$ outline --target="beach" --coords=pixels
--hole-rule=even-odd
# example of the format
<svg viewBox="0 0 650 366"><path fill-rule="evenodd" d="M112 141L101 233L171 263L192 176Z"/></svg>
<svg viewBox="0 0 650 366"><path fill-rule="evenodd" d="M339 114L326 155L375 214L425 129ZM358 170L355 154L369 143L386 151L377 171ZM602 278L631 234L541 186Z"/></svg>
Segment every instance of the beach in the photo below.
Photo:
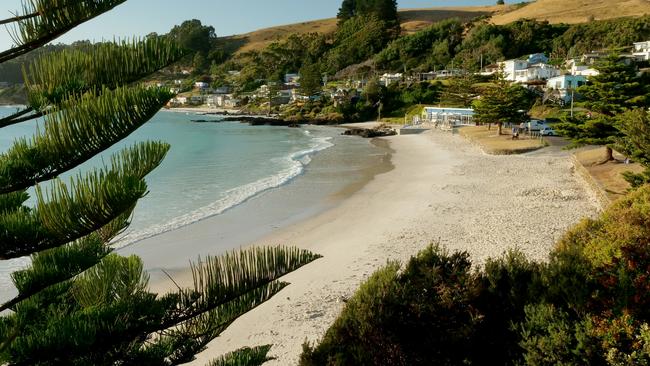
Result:
<svg viewBox="0 0 650 366"><path fill-rule="evenodd" d="M480 266L487 258L499 256L510 249L518 249L534 260L544 261L556 242L566 230L585 217L596 215L600 208L592 192L575 172L568 153L537 153L527 156L493 156L485 154L459 136L437 131L431 131L418 135L397 136L384 139L392 149L391 170L377 175L325 211L278 229L247 245L289 245L308 249L324 257L284 277L291 285L270 300L238 319L196 359L193 365L201 365L222 354L242 347L273 344L271 355L277 358L268 365L292 365L297 363L303 343L318 341L342 310L345 302L366 278L390 260L406 261L430 244L437 243L451 251L461 250L469 252L474 263ZM201 227L193 227L191 234L197 238L210 236L210 231L217 230L208 218ZM174 290L174 284L167 280L159 280L152 284L154 291ZM172 232L156 237L159 242L179 240L182 235ZM186 270L174 273L176 282L188 284L190 279Z"/></svg>

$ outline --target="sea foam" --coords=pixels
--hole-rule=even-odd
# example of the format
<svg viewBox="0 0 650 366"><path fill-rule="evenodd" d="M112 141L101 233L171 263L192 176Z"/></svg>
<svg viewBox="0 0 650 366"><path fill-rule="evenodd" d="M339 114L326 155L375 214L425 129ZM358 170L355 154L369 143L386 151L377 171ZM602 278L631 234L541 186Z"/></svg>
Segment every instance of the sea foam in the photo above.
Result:
<svg viewBox="0 0 650 366"><path fill-rule="evenodd" d="M289 182L303 173L306 167L311 161L311 156L333 146L332 137L313 137L309 148L291 154L282 159L284 167L280 172L260 179L256 181L229 190L223 193L222 198L191 212L177 217L161 225L154 225L142 230L127 232L116 240L113 244L114 249L128 246L145 239L189 225L213 216L219 215L268 190L279 187ZM310 132L305 129L305 135L311 136Z"/></svg>

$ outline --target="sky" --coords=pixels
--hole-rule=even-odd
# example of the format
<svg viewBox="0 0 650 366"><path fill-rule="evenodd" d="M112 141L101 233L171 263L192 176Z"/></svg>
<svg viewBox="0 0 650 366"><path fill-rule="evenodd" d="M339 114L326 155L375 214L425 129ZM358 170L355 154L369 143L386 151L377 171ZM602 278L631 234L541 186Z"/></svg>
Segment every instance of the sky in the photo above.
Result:
<svg viewBox="0 0 650 366"><path fill-rule="evenodd" d="M69 43L80 40L100 41L123 37L142 36L153 32L166 33L175 25L189 19L200 19L204 25L213 25L218 36L224 36L244 33L267 27L294 23L311 20L335 17L342 0L129 0L113 10L85 23L57 39L56 42ZM398 7L403 8L417 8L445 6L493 5L497 0L439 0L435 1L413 0L398 0ZM21 8L21 0L0 0L0 19L10 18L13 12ZM0 51L8 49L13 43L7 30L0 26Z"/></svg>

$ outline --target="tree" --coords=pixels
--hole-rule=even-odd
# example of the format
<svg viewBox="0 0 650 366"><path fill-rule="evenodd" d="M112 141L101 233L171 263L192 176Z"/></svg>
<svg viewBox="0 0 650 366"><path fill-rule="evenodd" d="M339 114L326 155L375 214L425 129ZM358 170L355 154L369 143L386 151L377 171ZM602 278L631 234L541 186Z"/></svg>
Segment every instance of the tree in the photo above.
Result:
<svg viewBox="0 0 650 366"><path fill-rule="evenodd" d="M642 185L650 183L650 116L648 111L642 108L638 108L621 114L617 119L617 127L623 135L616 140L616 146L618 150L635 161L641 163L646 169L644 173L636 174L630 172L624 173L624 177L630 182L633 187L638 187Z"/></svg>
<svg viewBox="0 0 650 366"><path fill-rule="evenodd" d="M300 89L303 95L310 97L319 93L322 89L322 78L320 68L320 64L316 63L306 63L300 70Z"/></svg>
<svg viewBox="0 0 650 366"><path fill-rule="evenodd" d="M579 87L576 91L585 99L580 105L592 112L588 115L580 115L566 118L564 122L558 126L558 131L571 139L574 146L590 145L606 145L606 156L603 163L614 159L612 145L623 134L617 127L615 116L631 108L639 107L646 104L646 91L633 66L627 65L616 56L612 56L595 66L600 75L592 77L587 85Z"/></svg>
<svg viewBox="0 0 650 366"><path fill-rule="evenodd" d="M195 52L200 52L207 54L211 49L217 39L214 27L202 25L201 21L196 19L195 19L185 21L180 25L173 27L167 36L178 43L180 46Z"/></svg>
<svg viewBox="0 0 650 366"><path fill-rule="evenodd" d="M210 257L192 266L194 285L160 296L148 291L148 279L141 260L134 256L126 258L114 254L110 242L127 227L136 202L147 193L146 175L161 164L170 146L161 142L142 142L125 149L110 158L104 166L76 176L66 184L59 177L122 140L154 116L173 96L168 90L140 85L139 80L183 57L187 52L168 38L149 37L129 42L105 43L42 55L25 70L29 107L0 121L3 127L43 116L43 126L31 140L20 139L0 157L0 257L4 260L31 255L31 266L11 275L19 294L0 308L0 363L8 365L174 365L188 362L239 316L268 299L285 286L277 278L315 259L310 252L287 248L258 248L214 258ZM32 0L23 3L23 13L0 23L15 23L18 45L0 54L0 62L5 62L51 41L76 26L121 4L124 0L73 1ZM240 350L226 356L218 365L243 357L264 362L269 347ZM34 188L34 207L26 205L29 188Z"/></svg>
<svg viewBox="0 0 650 366"><path fill-rule="evenodd" d="M495 122L498 127L498 135L502 135L502 127L504 123L518 124L525 121L527 115L522 111L526 111L531 107L532 103L527 90L519 84L511 84L504 79L503 73L499 73L496 84L487 88L478 100L474 101L473 105L475 110L475 119L477 123L490 125Z"/></svg>
<svg viewBox="0 0 650 366"><path fill-rule="evenodd" d="M496 4L499 5L505 5L505 1L503 0L498 0Z"/></svg>
<svg viewBox="0 0 650 366"><path fill-rule="evenodd" d="M476 82L475 78L473 74L468 73L451 79L445 89L442 96L442 101L446 104L452 106L465 107L469 107L478 95L478 94L474 85Z"/></svg>
<svg viewBox="0 0 650 366"><path fill-rule="evenodd" d="M343 0L341 7L337 15L341 23L346 21L351 18L359 16L366 16L373 15L384 21L393 25L398 24L399 26L396 0Z"/></svg>

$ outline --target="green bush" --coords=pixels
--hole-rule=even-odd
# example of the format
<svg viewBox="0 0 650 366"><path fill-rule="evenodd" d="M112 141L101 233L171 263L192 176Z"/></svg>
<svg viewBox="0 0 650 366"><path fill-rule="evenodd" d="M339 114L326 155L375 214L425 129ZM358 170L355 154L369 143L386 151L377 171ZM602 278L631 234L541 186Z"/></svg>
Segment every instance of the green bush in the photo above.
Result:
<svg viewBox="0 0 650 366"><path fill-rule="evenodd" d="M392 263L376 273L366 282L349 302L341 315L329 330L320 344L312 348L306 344L300 365L428 365L435 359L438 365L456 365L465 363L469 358L465 351L472 348L476 325L481 322L482 317L472 305L480 291L480 280L471 269L468 253L446 254L437 247L430 247L409 262L403 272L399 274L399 264Z"/></svg>
<svg viewBox="0 0 650 366"><path fill-rule="evenodd" d="M449 254L437 247L430 247L411 260L401 273L396 263L392 263L371 277L348 303L342 314L328 331L320 345L306 345L300 365L534 365L650 365L650 198L650 186L645 186L612 206L598 220L586 220L567 233L544 264L530 262L521 253L511 252L496 260L489 260L481 271L473 270L467 253Z"/></svg>

